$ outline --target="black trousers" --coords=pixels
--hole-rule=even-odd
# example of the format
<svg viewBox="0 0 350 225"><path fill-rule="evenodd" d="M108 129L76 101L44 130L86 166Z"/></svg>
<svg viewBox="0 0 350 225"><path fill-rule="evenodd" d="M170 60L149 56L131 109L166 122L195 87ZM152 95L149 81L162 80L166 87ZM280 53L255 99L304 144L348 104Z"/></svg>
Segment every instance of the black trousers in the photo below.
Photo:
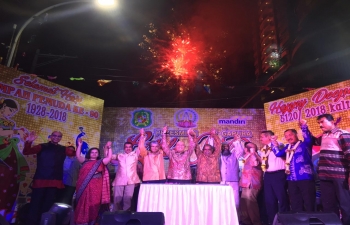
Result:
<svg viewBox="0 0 350 225"><path fill-rule="evenodd" d="M314 211L315 207L316 194L315 185L315 181L313 180L300 180L298 181L288 181L288 192L291 206L291 210L294 212L300 212L305 211L310 212Z"/></svg>
<svg viewBox="0 0 350 225"><path fill-rule="evenodd" d="M342 180L320 180L321 199L324 212L333 212L339 215L339 207L342 215L342 221L344 225L350 225L350 191L347 182Z"/></svg>
<svg viewBox="0 0 350 225"><path fill-rule="evenodd" d="M268 223L272 224L275 216L277 212L284 212L289 211L289 204L288 197L286 189L287 184L285 170L277 170L279 171L269 172L265 172L264 177L264 188L265 202L268 219Z"/></svg>
<svg viewBox="0 0 350 225"><path fill-rule="evenodd" d="M40 221L42 213L47 212L49 211L51 207L58 199L58 197L59 189L54 187L47 187L45 188L32 188L33 191L31 195L31 199L29 212L28 216L27 225L36 225L40 224Z"/></svg>
<svg viewBox="0 0 350 225"><path fill-rule="evenodd" d="M64 203L70 205L72 205L72 202L73 196L76 190L76 187L67 185L65 185L65 187L62 192L61 198L60 198L59 202Z"/></svg>

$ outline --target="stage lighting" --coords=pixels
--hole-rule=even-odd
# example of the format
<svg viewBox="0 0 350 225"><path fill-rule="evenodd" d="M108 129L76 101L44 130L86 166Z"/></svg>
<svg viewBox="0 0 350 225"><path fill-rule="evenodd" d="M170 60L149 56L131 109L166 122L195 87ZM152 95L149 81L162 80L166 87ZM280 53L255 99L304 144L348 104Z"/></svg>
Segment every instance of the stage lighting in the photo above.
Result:
<svg viewBox="0 0 350 225"><path fill-rule="evenodd" d="M72 213L73 213L72 207L70 205L62 203L55 203L50 209L48 212L42 214L41 221L40 225L69 225Z"/></svg>

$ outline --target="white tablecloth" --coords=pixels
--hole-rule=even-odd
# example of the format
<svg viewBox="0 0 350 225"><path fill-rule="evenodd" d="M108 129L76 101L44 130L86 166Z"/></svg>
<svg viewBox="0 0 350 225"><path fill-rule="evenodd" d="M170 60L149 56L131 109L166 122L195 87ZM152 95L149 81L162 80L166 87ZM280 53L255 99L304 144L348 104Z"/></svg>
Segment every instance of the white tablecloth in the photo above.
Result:
<svg viewBox="0 0 350 225"><path fill-rule="evenodd" d="M141 184L138 201L138 212L163 212L165 216L166 225L239 225L235 206L234 195L232 188L226 185L199 185L201 184L187 185L161 184Z"/></svg>

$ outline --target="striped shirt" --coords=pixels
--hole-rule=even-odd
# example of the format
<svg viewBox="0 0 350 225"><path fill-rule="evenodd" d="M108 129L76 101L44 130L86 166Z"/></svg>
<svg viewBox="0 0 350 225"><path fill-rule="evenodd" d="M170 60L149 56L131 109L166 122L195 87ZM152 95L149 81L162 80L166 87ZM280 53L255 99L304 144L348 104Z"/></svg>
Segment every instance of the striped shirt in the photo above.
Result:
<svg viewBox="0 0 350 225"><path fill-rule="evenodd" d="M315 139L315 144L321 146L320 151L320 156L318 166L318 172L320 180L330 180L337 179L343 180L349 178L350 164L350 134L347 130L342 130L336 127L329 132L325 132L321 137Z"/></svg>

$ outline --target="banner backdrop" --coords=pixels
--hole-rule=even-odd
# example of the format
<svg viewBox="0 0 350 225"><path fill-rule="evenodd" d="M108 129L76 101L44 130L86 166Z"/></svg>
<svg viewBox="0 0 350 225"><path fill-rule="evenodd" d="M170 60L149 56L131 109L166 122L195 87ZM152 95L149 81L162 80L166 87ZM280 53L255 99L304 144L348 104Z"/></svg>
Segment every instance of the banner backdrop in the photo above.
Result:
<svg viewBox="0 0 350 225"><path fill-rule="evenodd" d="M33 145L49 141L49 135L54 131L60 131L64 134L60 144L65 145L75 145L76 139L80 137L84 137L84 152L90 146L99 146L100 133L104 101L91 96L80 93L37 77L33 75L22 74L10 68L0 67L0 181L0 214L6 217L7 220L13 222L15 219L17 210L20 205L30 201L31 186L32 178L36 170L36 155L32 155L26 156L22 155L24 143L30 131L38 132L39 136Z"/></svg>
<svg viewBox="0 0 350 225"><path fill-rule="evenodd" d="M300 138L302 138L301 131L298 126L298 122L301 118L307 120L310 131L316 136L320 135L322 132L316 121L317 116L326 113L332 114L338 123L338 127L350 131L350 80L345 81L296 95L270 102L264 104L264 108L266 117L266 125L268 130L273 130L281 142L286 143L284 139L284 132L286 129L293 128L297 130ZM315 154L320 150L314 146L313 153Z"/></svg>
<svg viewBox="0 0 350 225"><path fill-rule="evenodd" d="M146 145L151 141L157 141L161 144L161 138L162 128L166 125L168 126L170 146L172 149L178 141L182 139L188 147L187 129L191 128L197 133L198 141L201 146L205 144L208 140L209 132L212 127L216 128L219 135L222 139L228 141L232 139L235 133L240 135L245 142L249 140L259 145L259 133L265 129L265 119L263 109L216 109L194 108L105 108L104 110L101 134L101 145L110 140L113 142L113 149L114 153L124 152L123 145L126 141L133 143L133 147L136 148L140 137L139 130L144 127L146 134ZM191 164L196 165L196 156L194 153L191 158ZM164 163L167 171L167 159Z"/></svg>

